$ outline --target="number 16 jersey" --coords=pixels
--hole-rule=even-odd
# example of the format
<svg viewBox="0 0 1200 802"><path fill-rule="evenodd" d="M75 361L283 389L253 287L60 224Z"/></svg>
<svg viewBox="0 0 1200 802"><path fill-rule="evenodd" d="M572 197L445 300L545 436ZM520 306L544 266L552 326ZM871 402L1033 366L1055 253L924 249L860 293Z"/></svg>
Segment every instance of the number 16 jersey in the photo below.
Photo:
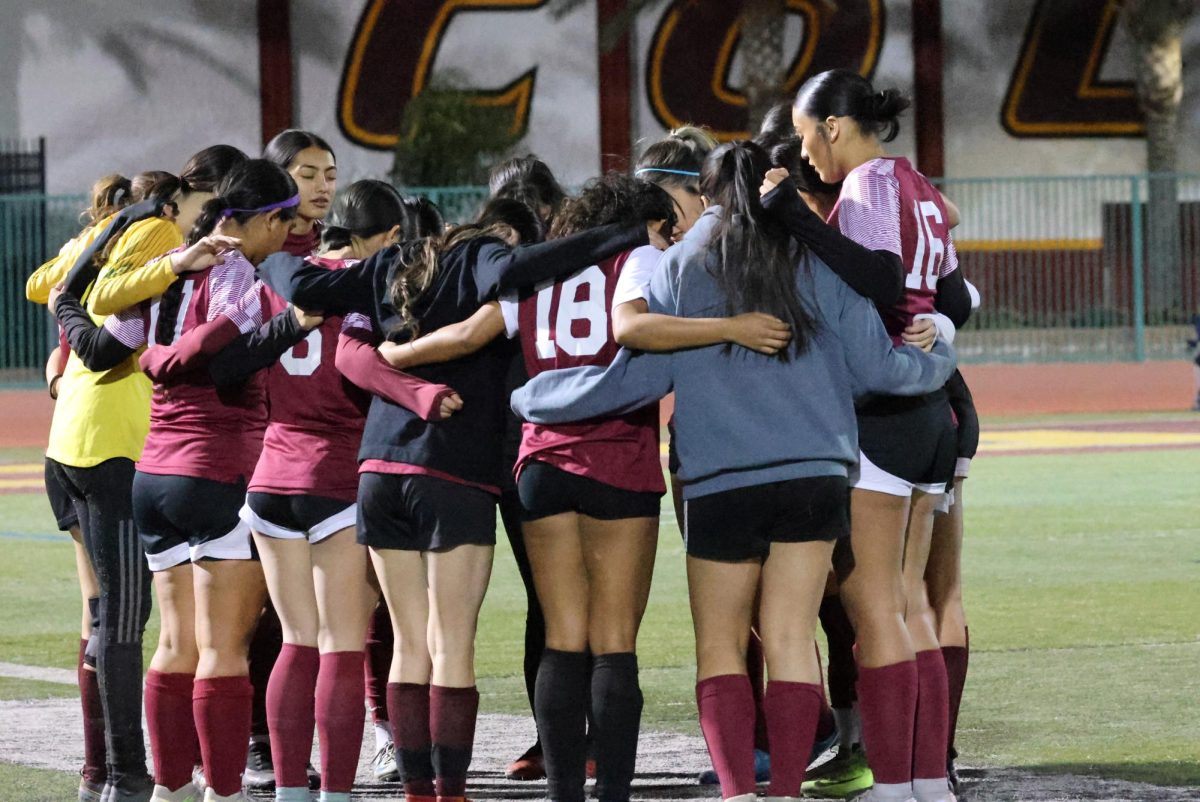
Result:
<svg viewBox="0 0 1200 802"><path fill-rule="evenodd" d="M905 274L905 293L897 304L877 307L887 331L896 345L902 345L901 334L917 315L934 313L938 279L951 273L959 267L943 198L937 189L904 158L883 157L868 161L847 173L836 205L828 221L847 237L867 248L895 253L901 260Z"/></svg>
<svg viewBox="0 0 1200 802"><path fill-rule="evenodd" d="M528 374L531 378L544 371L590 365L605 366L612 362L620 348L612 332L612 311L622 303L641 297L641 290L657 266L661 251L645 245L586 268L564 278L540 284L519 298L504 298L501 303L509 336L519 336ZM517 476L530 460L542 461L557 468L616 487L637 492L665 492L659 450L657 403L628 414L560 425L523 424L522 440L515 471Z"/></svg>

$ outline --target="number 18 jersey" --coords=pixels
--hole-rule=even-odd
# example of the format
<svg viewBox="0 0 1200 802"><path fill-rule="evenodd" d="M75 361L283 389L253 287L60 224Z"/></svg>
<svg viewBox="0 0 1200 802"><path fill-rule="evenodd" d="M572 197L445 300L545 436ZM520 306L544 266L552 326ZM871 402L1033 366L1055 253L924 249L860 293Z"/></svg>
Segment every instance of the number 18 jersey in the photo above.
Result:
<svg viewBox="0 0 1200 802"><path fill-rule="evenodd" d="M612 311L622 303L637 298L656 266L661 253L649 245L621 254L555 281L542 283L520 298L501 301L509 336L519 336L528 373L531 378L544 371L590 365L605 366L612 362L620 348L612 333ZM550 426L524 422L516 470L517 475L530 460L540 460L557 468L619 488L639 492L665 492L659 455L657 404L653 404L625 415Z"/></svg>
<svg viewBox="0 0 1200 802"><path fill-rule="evenodd" d="M937 189L905 159L887 157L870 160L850 171L846 177L837 203L828 221L849 238L869 249L890 251L900 257L905 273L905 292L900 301L890 306L880 306L879 311L887 331L896 345L902 344L901 334L918 314L934 313L938 279L957 270L958 261L943 200Z"/></svg>

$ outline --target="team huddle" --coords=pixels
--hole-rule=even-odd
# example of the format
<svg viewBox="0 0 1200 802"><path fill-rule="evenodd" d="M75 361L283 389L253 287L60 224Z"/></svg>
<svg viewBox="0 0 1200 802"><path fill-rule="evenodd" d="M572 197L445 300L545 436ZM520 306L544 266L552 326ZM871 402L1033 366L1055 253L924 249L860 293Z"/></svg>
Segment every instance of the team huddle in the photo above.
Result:
<svg viewBox="0 0 1200 802"><path fill-rule="evenodd" d="M60 528L74 535L83 606L78 673L85 720L79 802L243 800L247 789L274 787L275 800L349 801L364 736L364 703L375 724L375 778L400 784L409 802L464 801L479 701L474 670L475 628L492 569L498 510L527 592L524 677L539 739L507 769L509 780L546 779L549 799L582 802L589 776L602 802L630 800L643 706L635 644L651 587L663 495L659 399L673 392L668 480L685 545L696 650L698 715L713 767L698 778L730 800L811 796L930 802L955 799L954 733L967 665L967 631L961 599L962 486L978 441L978 421L950 345L980 299L959 270L951 232L959 211L904 159L884 153L908 101L840 69L807 80L793 101L773 109L753 139L719 144L701 127L680 129L646 147L631 174L607 173L568 197L544 162L527 155L493 169L489 197L473 221L447 226L435 205L370 179L338 189L335 153L316 133L285 130L255 159L226 144L199 150L177 175L159 171L97 181L87 227L27 280L28 299L50 306L62 334L46 368L55 407L46 459L46 487ZM143 673L142 642L153 586L162 624L156 652ZM818 620L827 636L828 693L815 637ZM148 771L142 729L143 707L154 764ZM320 770L308 763L319 735Z"/></svg>

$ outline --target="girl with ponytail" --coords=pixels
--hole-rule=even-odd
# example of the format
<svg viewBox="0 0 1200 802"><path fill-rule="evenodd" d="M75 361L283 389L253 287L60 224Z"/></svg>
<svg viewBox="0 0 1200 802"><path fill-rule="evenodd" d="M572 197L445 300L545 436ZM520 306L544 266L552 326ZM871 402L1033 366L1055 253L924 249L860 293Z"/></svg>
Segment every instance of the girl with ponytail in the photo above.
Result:
<svg viewBox="0 0 1200 802"><path fill-rule="evenodd" d="M956 450L953 420L944 388L917 399L878 395L861 401L857 410L861 452L851 498L853 528L850 551L839 572L841 595L857 636L858 688L863 738L871 744L867 759L875 779L870 799L945 802L954 798L947 781L948 713L947 674L924 576L931 542L934 513L954 475ZM866 79L848 70L831 70L809 79L799 90L792 109L792 122L802 141L802 155L826 183L842 182L841 193L828 221L843 234L876 254L884 251L900 261L904 288L898 299L877 306L893 343L933 341L932 325L917 319L944 313L956 326L964 323L972 307L950 235L951 217L940 193L903 158L886 156L883 144L894 139L908 101L893 89L877 92Z"/></svg>
<svg viewBox="0 0 1200 802"><path fill-rule="evenodd" d="M809 648L835 542L848 533L847 478L857 458L853 391L921 393L941 384L954 365L950 358L892 346L872 305L847 287L811 250L796 244L783 224L761 205L758 188L770 167L766 152L752 143L736 142L717 147L703 165L700 187L712 204L683 239L666 254L649 287L649 311L688 318L762 311L785 321L794 335L785 347L769 354L723 343L660 354L620 354L606 370L587 367L541 373L513 396L513 408L533 424L552 425L635 409L673 389L676 394L676 430L684 497L683 520L697 652L697 697L701 723L724 798L747 802L755 795L753 697L745 659L747 639L757 609L769 677L764 703L772 757L768 797L798 798L823 699L815 651Z"/></svg>
<svg viewBox="0 0 1200 802"><path fill-rule="evenodd" d="M162 616L161 637L146 678L146 711L155 760L155 800L165 802L195 797L190 774L198 757L203 759L208 800L241 799L241 773L245 763L250 701L245 645L265 598L261 567L253 557L249 528L237 517L261 444L266 415L262 382L255 377L237 387L219 388L201 373L170 387L156 381L151 408L151 425L133 481L133 519L154 578ZM94 367L147 345L170 344L228 311L243 332L257 330L262 312L243 298L254 282L254 265L282 245L298 202L295 185L283 170L259 159L237 166L200 210L188 238L188 246L165 257L173 271L188 272L186 279L171 285L163 296L109 318L97 329L70 295L58 299L56 311L76 352ZM295 339L321 319L291 313Z"/></svg>

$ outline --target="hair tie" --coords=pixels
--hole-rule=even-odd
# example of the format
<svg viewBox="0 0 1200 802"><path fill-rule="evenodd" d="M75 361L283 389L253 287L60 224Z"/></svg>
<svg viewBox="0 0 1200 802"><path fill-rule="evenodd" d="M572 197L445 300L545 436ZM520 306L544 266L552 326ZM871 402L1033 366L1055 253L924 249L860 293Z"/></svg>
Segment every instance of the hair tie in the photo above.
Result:
<svg viewBox="0 0 1200 802"><path fill-rule="evenodd" d="M224 208L217 217L222 218L230 217L235 214L248 214L255 215L279 209L294 207L299 205L300 201L300 197L298 193L285 200L255 208Z"/></svg>
<svg viewBox="0 0 1200 802"><path fill-rule="evenodd" d="M647 172L656 172L694 177L700 177L699 171L693 171L652 167L643 167L635 171L635 177Z"/></svg>
<svg viewBox="0 0 1200 802"><path fill-rule="evenodd" d="M115 206L120 203L121 199L125 196L127 190L123 187L119 187L114 193L112 199L111 204Z"/></svg>

